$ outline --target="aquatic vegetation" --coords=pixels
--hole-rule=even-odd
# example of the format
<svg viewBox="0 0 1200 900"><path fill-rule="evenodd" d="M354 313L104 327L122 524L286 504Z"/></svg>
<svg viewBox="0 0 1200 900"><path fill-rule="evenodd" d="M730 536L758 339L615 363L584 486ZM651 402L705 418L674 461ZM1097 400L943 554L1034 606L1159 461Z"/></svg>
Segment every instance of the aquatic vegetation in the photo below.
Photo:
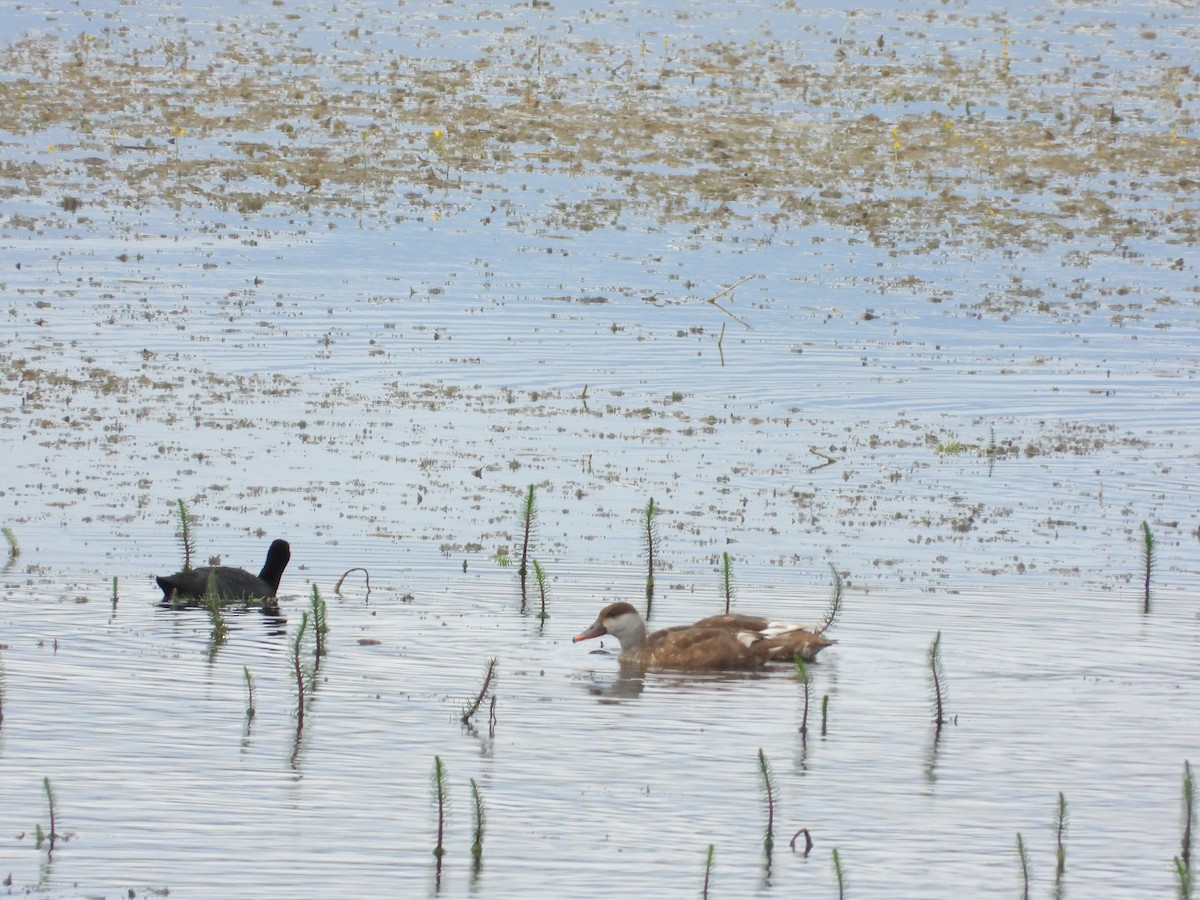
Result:
<svg viewBox="0 0 1200 900"><path fill-rule="evenodd" d="M646 596L648 608L653 599L654 593L654 581L655 563L658 550L658 521L659 510L654 501L651 497L644 508L642 523L642 535L647 557L647 569Z"/></svg>
<svg viewBox="0 0 1200 900"><path fill-rule="evenodd" d="M844 581L834 564L829 565L833 580L832 592L821 623L815 630L815 634L822 635L833 627L843 612Z"/></svg>
<svg viewBox="0 0 1200 900"><path fill-rule="evenodd" d="M940 733L941 728L946 722L944 710L945 679L941 655L941 634L940 629L927 650L927 660L933 692L935 730Z"/></svg>
<svg viewBox="0 0 1200 900"><path fill-rule="evenodd" d="M838 896L839 900L844 900L846 883L846 877L839 851L836 847L832 849L832 861L838 886Z"/></svg>
<svg viewBox="0 0 1200 900"><path fill-rule="evenodd" d="M707 900L715 859L715 845L709 843L705 857L704 874L701 897Z"/></svg>
<svg viewBox="0 0 1200 900"><path fill-rule="evenodd" d="M297 729L298 735L302 730L304 721L306 692L305 681L305 669L302 662L302 651L303 641L309 625L309 611L305 610L302 614L300 623L290 645L289 664L295 680L297 693L296 715L298 724Z"/></svg>
<svg viewBox="0 0 1200 900"><path fill-rule="evenodd" d="M228 635L228 627L222 611L222 600L217 584L216 570L210 571L202 605L209 616L212 628L210 638L211 645L214 650L226 642Z"/></svg>
<svg viewBox="0 0 1200 900"><path fill-rule="evenodd" d="M254 719L256 714L255 697L255 681L248 667L244 664L243 669L244 679L247 691L247 703L245 715L248 722Z"/></svg>
<svg viewBox="0 0 1200 900"><path fill-rule="evenodd" d="M4 706L5 686L5 670L2 656L0 656L0 725L3 725L4 715L3 710Z"/></svg>
<svg viewBox="0 0 1200 900"><path fill-rule="evenodd" d="M8 553L10 562L20 555L21 550L14 531L8 527L3 527L0 532L2 532L8 546Z"/></svg>
<svg viewBox="0 0 1200 900"><path fill-rule="evenodd" d="M1029 900L1030 866L1027 850L1022 835L1019 831L1016 836L1016 845L1021 869L1023 884L1023 889L1022 896L1023 900Z"/></svg>
<svg viewBox="0 0 1200 900"><path fill-rule="evenodd" d="M1057 893L1061 894L1062 888L1062 880L1065 873L1066 854L1064 840L1066 830L1068 822L1068 811L1064 793L1059 792L1055 816L1056 852L1056 869L1055 880Z"/></svg>
<svg viewBox="0 0 1200 900"><path fill-rule="evenodd" d="M771 768L762 749L759 747L757 760L762 783L764 796L767 808L767 819L764 834L764 852L769 858L773 848L774 834L775 799Z"/></svg>
<svg viewBox="0 0 1200 900"><path fill-rule="evenodd" d="M111 604L114 609L118 606L118 576L113 576L112 581Z"/></svg>
<svg viewBox="0 0 1200 900"><path fill-rule="evenodd" d="M366 568L360 567L352 567L344 572L335 584L335 593L340 595L342 586L347 576L353 572L360 572L364 573L366 592L368 598L371 590L370 583L370 577L369 572Z"/></svg>
<svg viewBox="0 0 1200 900"><path fill-rule="evenodd" d="M827 735L827 729L829 705L830 699L828 693L822 696L821 711L821 736L824 737Z"/></svg>
<svg viewBox="0 0 1200 900"><path fill-rule="evenodd" d="M1194 887L1194 877L1191 867L1192 835L1196 804L1195 789L1195 782L1189 761L1185 761L1183 784L1183 819L1180 855L1174 859L1181 900L1190 900Z"/></svg>
<svg viewBox="0 0 1200 900"><path fill-rule="evenodd" d="M471 791L473 814L473 838L471 846L473 877L477 877L482 867L482 857L487 815L481 792L475 779L471 778L469 782Z"/></svg>
<svg viewBox="0 0 1200 900"><path fill-rule="evenodd" d="M431 779L436 815L436 839L433 854L438 861L438 871L440 875L441 861L445 853L444 842L448 811L448 793L446 772L440 756L435 755L434 766Z"/></svg>
<svg viewBox="0 0 1200 900"><path fill-rule="evenodd" d="M732 600L735 593L733 582L732 562L728 551L722 553L722 559L720 573L720 587L725 606L724 613L730 614Z"/></svg>
<svg viewBox="0 0 1200 900"><path fill-rule="evenodd" d="M540 610L537 617L543 621L549 618L549 614L547 610L548 590L548 579L542 567L535 558L531 563L534 574L534 578L538 593L540 604Z"/></svg>
<svg viewBox="0 0 1200 900"><path fill-rule="evenodd" d="M1143 597L1143 612L1147 614L1150 612L1151 600L1151 586L1152 574L1156 560L1156 541L1148 523L1144 520L1141 524L1143 575L1144 582Z"/></svg>
<svg viewBox="0 0 1200 900"><path fill-rule="evenodd" d="M809 856L814 845L810 830L807 828L800 828L793 836L789 844L791 850L795 853L796 847L796 841L802 834L805 839L805 846L802 855L805 857Z"/></svg>
<svg viewBox="0 0 1200 900"><path fill-rule="evenodd" d="M36 847L40 849L43 843L49 842L48 851L52 855L56 842L61 836L57 829L57 796L48 777L43 777L43 789L47 802L49 821L49 833L43 831L40 823L36 825L35 836Z"/></svg>
<svg viewBox="0 0 1200 900"><path fill-rule="evenodd" d="M492 657L486 664L483 682L480 689L476 695L464 708L460 718L462 723L469 726L472 718L476 713L486 697L494 690L494 681L498 664L498 658Z"/></svg>
<svg viewBox="0 0 1200 900"><path fill-rule="evenodd" d="M320 660L327 652L325 640L329 630L327 618L327 603L320 595L317 585L313 584L312 589L310 610L315 644L314 653L316 660L315 665L319 666Z"/></svg>
<svg viewBox="0 0 1200 900"><path fill-rule="evenodd" d="M192 558L196 551L195 539L192 531L193 519L184 500L180 497L176 502L176 509L178 520L177 538L179 539L183 555L182 571L186 572L192 569Z"/></svg>
<svg viewBox="0 0 1200 900"><path fill-rule="evenodd" d="M527 607L527 578L529 569L530 549L536 526L537 512L535 485L530 484L524 497L520 514L521 548L519 558L518 574L520 581L522 611Z"/></svg>
<svg viewBox="0 0 1200 900"><path fill-rule="evenodd" d="M797 657L795 663L798 679L802 686L803 707L801 723L799 729L802 738L806 737L808 728L807 721L809 713L812 683L811 676L803 660Z"/></svg>

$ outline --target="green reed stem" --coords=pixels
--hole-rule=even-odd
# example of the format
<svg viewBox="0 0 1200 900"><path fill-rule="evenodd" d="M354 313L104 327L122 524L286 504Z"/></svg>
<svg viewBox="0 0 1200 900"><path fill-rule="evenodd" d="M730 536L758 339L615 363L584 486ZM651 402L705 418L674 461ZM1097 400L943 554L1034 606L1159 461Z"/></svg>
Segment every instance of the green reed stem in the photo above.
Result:
<svg viewBox="0 0 1200 900"><path fill-rule="evenodd" d="M1030 865L1026 848L1022 835L1019 831L1017 834L1017 849L1022 871L1023 885L1023 891L1022 896L1023 900L1029 900Z"/></svg>
<svg viewBox="0 0 1200 900"><path fill-rule="evenodd" d="M946 722L944 714L944 673L940 649L941 645L941 634L939 629L927 652L927 661L929 666L933 690L935 721L938 732Z"/></svg>
<svg viewBox="0 0 1200 900"><path fill-rule="evenodd" d="M715 860L715 846L711 843L707 849L705 861L704 876L702 895L703 900L707 900L708 896L710 882Z"/></svg>
<svg viewBox="0 0 1200 900"><path fill-rule="evenodd" d="M648 568L647 572L646 593L648 608L653 599L654 593L654 577L656 558L658 551L658 538L659 534L658 523L659 510L652 497L647 502L644 512L642 526L644 543L646 548Z"/></svg>
<svg viewBox="0 0 1200 900"><path fill-rule="evenodd" d="M192 559L195 552L195 540L192 530L193 520L186 502L180 497L176 502L179 527L177 534L184 554L184 558L182 570L186 572L192 569Z"/></svg>
<svg viewBox="0 0 1200 900"><path fill-rule="evenodd" d="M798 679L802 685L803 705L802 719L799 729L801 735L806 736L808 731L807 722L810 706L812 681L811 676L803 660L797 656L794 661Z"/></svg>
<svg viewBox="0 0 1200 900"><path fill-rule="evenodd" d="M773 847L774 814L775 810L774 790L772 782L772 771L761 747L758 751L758 766L762 778L764 794L767 804L767 820L764 838L764 850L769 856Z"/></svg>
<svg viewBox="0 0 1200 900"><path fill-rule="evenodd" d="M549 618L549 614L547 610L548 592L548 578L539 562L535 558L531 563L540 602L540 610L537 617L543 621Z"/></svg>

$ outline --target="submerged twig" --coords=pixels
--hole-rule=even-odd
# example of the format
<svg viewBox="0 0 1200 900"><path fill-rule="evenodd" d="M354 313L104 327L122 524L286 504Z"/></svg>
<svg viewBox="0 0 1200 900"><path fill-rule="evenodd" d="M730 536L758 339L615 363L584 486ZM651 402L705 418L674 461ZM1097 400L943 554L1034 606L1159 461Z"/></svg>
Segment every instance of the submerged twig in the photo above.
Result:
<svg viewBox="0 0 1200 900"><path fill-rule="evenodd" d="M498 658L492 658L486 663L484 680L479 691L472 701L464 707L461 720L464 725L469 725L471 719L476 713L491 689L496 672Z"/></svg>
<svg viewBox="0 0 1200 900"><path fill-rule="evenodd" d="M361 571L364 575L367 594L369 596L371 590L369 572L365 567L354 567L345 571L335 584L335 593L340 595L342 585L348 575L354 572Z"/></svg>

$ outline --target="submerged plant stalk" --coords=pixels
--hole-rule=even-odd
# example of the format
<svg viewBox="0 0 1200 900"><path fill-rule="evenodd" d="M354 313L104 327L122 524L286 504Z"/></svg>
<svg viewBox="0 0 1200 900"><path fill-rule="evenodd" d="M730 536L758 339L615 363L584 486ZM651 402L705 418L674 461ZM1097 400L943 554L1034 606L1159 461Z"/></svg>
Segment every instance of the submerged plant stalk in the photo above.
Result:
<svg viewBox="0 0 1200 900"><path fill-rule="evenodd" d="M461 716L461 720L464 725L469 725L471 720L492 688L492 683L494 679L499 658L491 658L486 665L483 683L479 691L472 701L467 704Z"/></svg>
<svg viewBox="0 0 1200 900"><path fill-rule="evenodd" d="M803 706L802 719L799 730L801 735L806 737L808 728L807 721L809 713L811 697L811 676L803 660L798 655L794 661L798 678L802 686L803 700Z"/></svg>

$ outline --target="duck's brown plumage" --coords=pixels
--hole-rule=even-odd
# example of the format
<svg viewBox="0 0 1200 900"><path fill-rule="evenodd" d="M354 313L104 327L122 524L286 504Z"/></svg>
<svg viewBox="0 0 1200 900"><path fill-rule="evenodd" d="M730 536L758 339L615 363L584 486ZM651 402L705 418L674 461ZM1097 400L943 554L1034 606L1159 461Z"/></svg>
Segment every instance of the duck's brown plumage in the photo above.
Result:
<svg viewBox="0 0 1200 900"><path fill-rule="evenodd" d="M776 622L764 617L731 614L708 617L691 625L670 627L647 635L642 617L630 603L618 602L603 608L594 623L574 638L575 642L610 634L619 640L622 650L620 659L623 663L650 668L664 668L695 671L753 670L775 661L791 661L798 657L807 662L813 662L820 650L835 642L798 625Z"/></svg>

